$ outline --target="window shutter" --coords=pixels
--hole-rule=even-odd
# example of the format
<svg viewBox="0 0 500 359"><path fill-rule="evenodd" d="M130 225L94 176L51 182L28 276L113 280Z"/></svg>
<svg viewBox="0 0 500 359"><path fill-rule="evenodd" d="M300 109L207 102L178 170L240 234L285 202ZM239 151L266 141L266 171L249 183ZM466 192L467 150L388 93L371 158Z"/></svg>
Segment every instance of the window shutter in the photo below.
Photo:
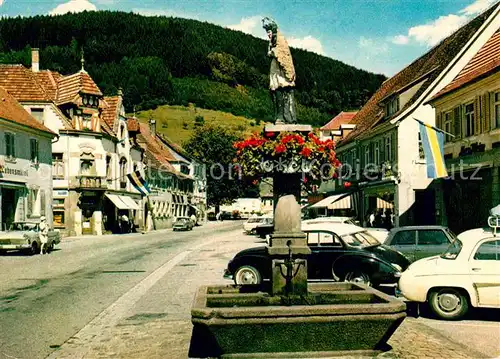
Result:
<svg viewBox="0 0 500 359"><path fill-rule="evenodd" d="M391 159L392 163L396 163L397 144L397 130L391 133Z"/></svg>
<svg viewBox="0 0 500 359"><path fill-rule="evenodd" d="M436 119L436 127L440 129L444 129L443 124L443 113L441 112L437 114Z"/></svg>
<svg viewBox="0 0 500 359"><path fill-rule="evenodd" d="M453 109L453 128L455 136L455 140L457 140L461 139L462 133L462 129L461 112L461 108L462 107L458 106Z"/></svg>
<svg viewBox="0 0 500 359"><path fill-rule="evenodd" d="M482 97L482 104L483 126L483 132L487 133L490 129L491 118L490 113L490 107L489 103L490 103L489 97L490 93L486 92Z"/></svg>
<svg viewBox="0 0 500 359"><path fill-rule="evenodd" d="M477 135L481 133L481 105L480 96L476 96L474 102L474 134Z"/></svg>
<svg viewBox="0 0 500 359"><path fill-rule="evenodd" d="M46 215L45 211L46 207L46 203L45 190L40 190L40 213L43 217L44 216Z"/></svg>
<svg viewBox="0 0 500 359"><path fill-rule="evenodd" d="M379 142L379 147L380 159L381 163L384 163L386 161L385 152L385 146L384 137L382 137L382 138Z"/></svg>

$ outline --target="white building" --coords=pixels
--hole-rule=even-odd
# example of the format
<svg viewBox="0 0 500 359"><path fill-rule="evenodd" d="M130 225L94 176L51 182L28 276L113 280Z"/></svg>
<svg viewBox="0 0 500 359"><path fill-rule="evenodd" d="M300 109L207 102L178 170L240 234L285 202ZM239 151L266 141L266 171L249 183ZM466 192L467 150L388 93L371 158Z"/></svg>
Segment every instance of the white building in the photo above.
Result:
<svg viewBox="0 0 500 359"><path fill-rule="evenodd" d="M21 65L0 65L0 83L11 94L41 123L59 135L59 140L52 145L53 193L54 228L59 228L65 235L102 234L104 230L118 231L116 216L124 214L135 220L136 224L142 225L142 202L138 191L130 185L126 175L136 168L141 168L141 150L132 148L128 137L121 96L105 99L102 93L82 65L82 70L72 75L64 76L51 70L40 70L38 50L33 48L32 57L32 67L28 69Z"/></svg>
<svg viewBox="0 0 500 359"><path fill-rule="evenodd" d="M46 216L50 224L52 219L51 201L52 194L51 142L58 136L26 112L23 108L4 88L0 87L0 230L6 230L13 221L39 221L41 216Z"/></svg>

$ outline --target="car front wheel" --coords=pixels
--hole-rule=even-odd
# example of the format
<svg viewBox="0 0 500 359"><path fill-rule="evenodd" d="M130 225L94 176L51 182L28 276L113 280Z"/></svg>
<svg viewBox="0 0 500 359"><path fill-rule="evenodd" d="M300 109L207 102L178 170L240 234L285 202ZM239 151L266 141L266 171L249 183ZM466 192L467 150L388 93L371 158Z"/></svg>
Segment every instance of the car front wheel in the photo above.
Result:
<svg viewBox="0 0 500 359"><path fill-rule="evenodd" d="M40 250L38 246L37 242L33 242L29 251L30 256L31 255L35 255L41 252L40 251Z"/></svg>
<svg viewBox="0 0 500 359"><path fill-rule="evenodd" d="M452 288L442 288L431 292L429 296L429 304L432 311L439 317L446 320L457 320L463 317L468 312L469 305L467 297L459 290Z"/></svg>
<svg viewBox="0 0 500 359"><path fill-rule="evenodd" d="M371 286L371 281L369 275L360 271L354 271L356 272L351 272L347 273L344 280L348 282L359 284L364 284L368 286Z"/></svg>
<svg viewBox="0 0 500 359"><path fill-rule="evenodd" d="M258 270L255 268L251 266L241 266L236 272L234 277L236 285L253 285L260 284L262 280L262 278Z"/></svg>

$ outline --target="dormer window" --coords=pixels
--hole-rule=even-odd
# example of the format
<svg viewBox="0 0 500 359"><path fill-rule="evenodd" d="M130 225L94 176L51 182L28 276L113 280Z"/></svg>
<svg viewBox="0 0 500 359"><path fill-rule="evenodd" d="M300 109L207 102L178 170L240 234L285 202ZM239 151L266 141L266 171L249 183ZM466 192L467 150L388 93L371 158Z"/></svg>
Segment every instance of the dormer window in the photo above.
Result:
<svg viewBox="0 0 500 359"><path fill-rule="evenodd" d="M389 117L399 111L400 107L400 105L399 96L397 96L392 98L386 103L385 108L385 113L386 117Z"/></svg>
<svg viewBox="0 0 500 359"><path fill-rule="evenodd" d="M82 95L82 102L85 107L98 107L99 103L99 101L97 97L96 96L86 95Z"/></svg>

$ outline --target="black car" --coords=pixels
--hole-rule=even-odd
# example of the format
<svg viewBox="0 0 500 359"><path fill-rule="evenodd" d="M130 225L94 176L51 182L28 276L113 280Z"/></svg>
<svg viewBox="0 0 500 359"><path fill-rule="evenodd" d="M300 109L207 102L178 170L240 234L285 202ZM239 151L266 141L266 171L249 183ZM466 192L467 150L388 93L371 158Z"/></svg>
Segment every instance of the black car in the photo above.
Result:
<svg viewBox="0 0 500 359"><path fill-rule="evenodd" d="M383 284L395 284L404 270L409 266L410 262L405 256L387 246L381 244L364 229L355 225L330 223L304 225L302 229L306 234L311 253L307 258L308 278L313 279L358 282L376 286ZM244 285L249 284L255 285L271 278L271 260L266 246L241 250L229 263L224 275L225 278L234 280L236 284Z"/></svg>
<svg viewBox="0 0 500 359"><path fill-rule="evenodd" d="M424 258L437 255L442 254L456 238L452 231L446 227L440 226L427 226L408 226L392 228L384 244L391 247L405 255L412 262Z"/></svg>
<svg viewBox="0 0 500 359"><path fill-rule="evenodd" d="M272 218L270 218L269 221L265 221L263 224L259 224L255 229L255 234L259 237L263 239L267 239L270 234L272 234L274 230L274 226Z"/></svg>

